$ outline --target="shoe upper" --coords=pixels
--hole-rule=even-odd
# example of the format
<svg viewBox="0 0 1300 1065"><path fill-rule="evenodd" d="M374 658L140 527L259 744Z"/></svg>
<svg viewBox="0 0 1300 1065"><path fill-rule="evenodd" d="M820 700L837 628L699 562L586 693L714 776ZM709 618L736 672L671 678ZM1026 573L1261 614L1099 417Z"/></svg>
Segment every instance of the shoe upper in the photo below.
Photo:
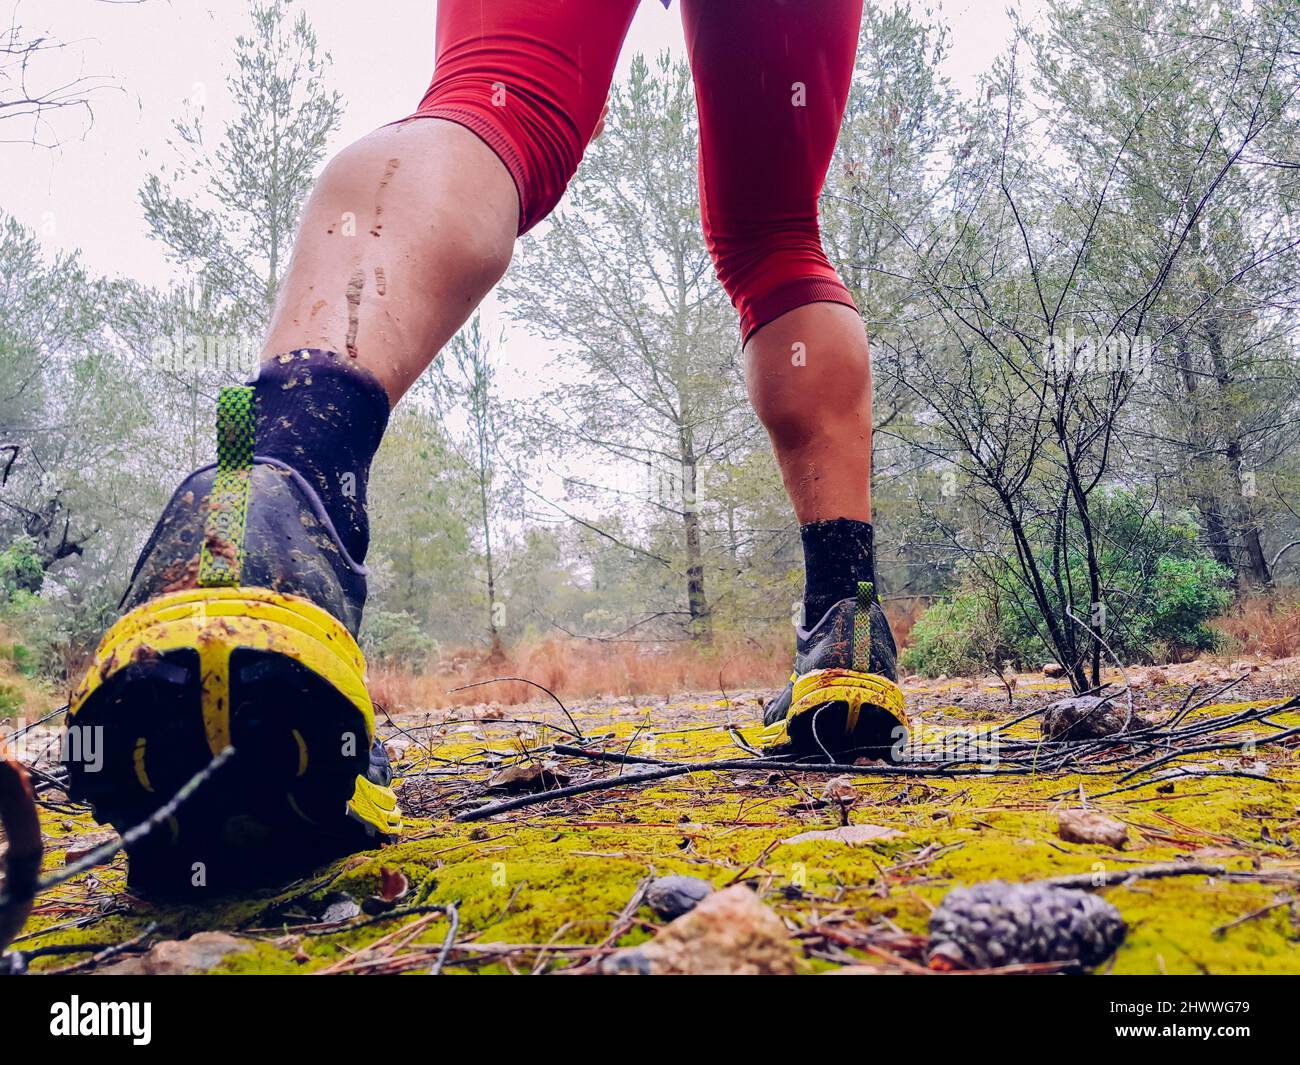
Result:
<svg viewBox="0 0 1300 1065"><path fill-rule="evenodd" d="M355 637L359 628L366 595L366 569L349 556L315 491L300 474L277 460L256 456L249 471L249 491L238 584L305 597L338 618ZM162 594L195 587L199 585L200 555L209 532L206 523L219 468L214 464L195 471L178 486L139 557L121 605L126 611Z"/></svg>
<svg viewBox="0 0 1300 1065"><path fill-rule="evenodd" d="M795 676L802 676L816 670L833 669L849 669L881 676L896 682L896 647L887 618L868 584L857 598L846 598L833 605L812 629L796 628ZM773 724L786 716L793 696L793 682L788 682L784 689L767 703L763 724Z"/></svg>

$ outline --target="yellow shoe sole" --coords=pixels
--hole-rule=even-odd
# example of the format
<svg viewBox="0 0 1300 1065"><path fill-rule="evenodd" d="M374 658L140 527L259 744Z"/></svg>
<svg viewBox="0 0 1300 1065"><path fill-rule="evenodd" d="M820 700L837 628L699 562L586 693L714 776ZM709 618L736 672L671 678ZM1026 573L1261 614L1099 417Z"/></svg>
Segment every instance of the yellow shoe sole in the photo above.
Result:
<svg viewBox="0 0 1300 1065"><path fill-rule="evenodd" d="M845 669L813 670L794 679L791 706L784 718L764 727L758 737L758 747L766 753L777 754L796 752L810 754L821 753L823 748L834 754L863 749L864 753L878 751L883 746L891 748L906 737L910 725L901 688L894 682L880 675ZM827 719L822 721L817 711L837 705L843 707L842 713L821 715Z"/></svg>
<svg viewBox="0 0 1300 1065"><path fill-rule="evenodd" d="M374 709L365 686L365 660L353 637L337 619L308 599L259 588L193 588L161 596L129 612L105 633L90 668L69 703L66 758L72 792L91 801L99 820L122 825L141 818L168 800L180 785L228 746L237 750L218 783L208 784L177 813L180 824L170 825L173 845L186 836L214 835L272 842L294 823L328 835L362 831L372 837L391 838L400 831L401 821L394 792L365 778L375 727Z"/></svg>

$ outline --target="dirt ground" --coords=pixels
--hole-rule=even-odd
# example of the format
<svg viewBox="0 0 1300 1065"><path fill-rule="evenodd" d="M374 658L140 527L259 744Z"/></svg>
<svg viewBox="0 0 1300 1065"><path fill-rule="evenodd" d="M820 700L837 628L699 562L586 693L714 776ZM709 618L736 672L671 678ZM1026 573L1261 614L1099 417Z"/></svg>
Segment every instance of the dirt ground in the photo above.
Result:
<svg viewBox="0 0 1300 1065"><path fill-rule="evenodd" d="M1197 663L1129 673L1136 716L1198 729L1216 748L1125 775L1162 757L1160 742L1090 751L1062 769L1035 757L1041 707L1069 693L1062 682L1027 674L1011 678L1011 692L992 679L906 682L915 738L950 757L953 737L1009 743L1005 760L988 741L980 762L898 775L873 762L843 774L764 768L694 772L652 781L619 780L646 766L556 754L553 746L584 744L588 750L675 763L746 759L765 692L694 692L663 698L588 700L567 707L571 720L549 698L524 706L482 705L384 718L380 730L398 767L407 827L399 844L348 858L283 888L183 908L143 901L126 892L124 857L41 895L16 950L30 952L30 970L427 973L592 971L612 950L651 938L661 922L634 902L648 876L687 874L720 886L747 882L783 920L806 971L924 972L928 916L950 888L988 879L1031 880L1076 873L1101 877L1164 863L1186 863L1209 871L1156 879L1137 878L1102 890L1128 923L1127 939L1098 973L1300 972L1300 746L1296 737L1250 744L1300 726L1300 710L1253 715L1300 693L1300 658L1271 663ZM47 870L59 867L105 835L88 817L46 792ZM1123 846L1065 841L1057 828L1062 813L1084 807L1128 828ZM490 802L596 779L611 785L523 806L475 821L453 820Z"/></svg>

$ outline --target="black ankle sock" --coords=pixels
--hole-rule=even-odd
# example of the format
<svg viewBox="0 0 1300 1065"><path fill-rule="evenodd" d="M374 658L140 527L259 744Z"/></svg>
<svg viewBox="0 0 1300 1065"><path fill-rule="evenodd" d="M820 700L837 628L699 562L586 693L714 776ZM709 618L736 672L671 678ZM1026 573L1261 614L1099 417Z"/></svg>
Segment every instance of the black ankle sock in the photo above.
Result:
<svg viewBox="0 0 1300 1065"><path fill-rule="evenodd" d="M843 599L856 597L860 581L875 582L873 542L873 529L871 524L852 519L838 518L805 524L800 527L805 563L804 627L810 629L816 626L830 607Z"/></svg>
<svg viewBox="0 0 1300 1065"><path fill-rule="evenodd" d="M385 390L375 376L346 357L320 349L298 349L263 362L255 381L256 419L255 454L275 458L296 470L316 489L347 550L358 563L364 559L369 541L366 496L370 465L388 422L389 404Z"/></svg>

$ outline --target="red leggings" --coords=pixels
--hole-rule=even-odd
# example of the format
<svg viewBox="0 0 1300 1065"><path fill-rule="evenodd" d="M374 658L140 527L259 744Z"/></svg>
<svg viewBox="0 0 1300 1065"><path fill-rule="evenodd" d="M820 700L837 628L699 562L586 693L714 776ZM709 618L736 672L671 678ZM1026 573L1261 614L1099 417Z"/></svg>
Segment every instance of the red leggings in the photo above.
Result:
<svg viewBox="0 0 1300 1065"><path fill-rule="evenodd" d="M703 228L720 280L739 312L743 337L788 311L811 302L854 303L823 252L818 225L818 199L834 149L852 75L863 0L682 0L682 15L694 79L700 131L699 180ZM618 54L639 0L438 0L436 69L433 80L414 116L447 119L470 129L496 152L512 176L519 194L521 234L542 220L558 203L596 126L609 90Z"/></svg>

